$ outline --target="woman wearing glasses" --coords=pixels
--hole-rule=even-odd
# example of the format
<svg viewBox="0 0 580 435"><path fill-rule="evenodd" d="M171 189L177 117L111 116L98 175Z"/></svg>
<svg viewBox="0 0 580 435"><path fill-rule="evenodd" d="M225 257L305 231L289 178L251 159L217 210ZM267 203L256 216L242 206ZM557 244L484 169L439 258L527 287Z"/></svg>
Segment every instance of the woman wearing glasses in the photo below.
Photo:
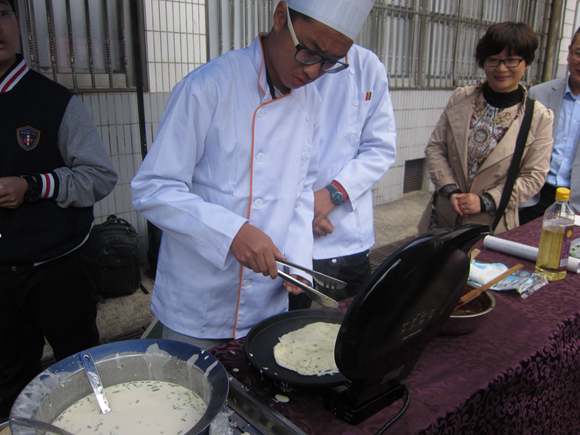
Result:
<svg viewBox="0 0 580 435"><path fill-rule="evenodd" d="M484 69L486 81L459 88L454 91L431 136L425 151L428 168L436 190L423 215L419 227L420 234L432 228L451 228L470 223L476 223L492 225L501 199L524 114L527 91L520 81L527 69L533 61L538 42L535 32L525 23L503 22L491 26L477 44L475 58L479 66ZM540 190L544 183L549 168L552 140L553 113L536 100L531 125L521 160L520 169L504 214L498 223L494 233L500 233L518 226L518 205L531 197Z"/></svg>

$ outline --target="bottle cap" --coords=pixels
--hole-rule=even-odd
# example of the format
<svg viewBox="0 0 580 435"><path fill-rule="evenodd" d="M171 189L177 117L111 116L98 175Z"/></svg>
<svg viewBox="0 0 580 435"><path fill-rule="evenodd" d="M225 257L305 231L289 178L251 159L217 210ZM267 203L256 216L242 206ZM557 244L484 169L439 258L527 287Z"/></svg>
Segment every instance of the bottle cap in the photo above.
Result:
<svg viewBox="0 0 580 435"><path fill-rule="evenodd" d="M559 201L568 201L570 196L570 191L568 188L560 187L556 189L556 200Z"/></svg>

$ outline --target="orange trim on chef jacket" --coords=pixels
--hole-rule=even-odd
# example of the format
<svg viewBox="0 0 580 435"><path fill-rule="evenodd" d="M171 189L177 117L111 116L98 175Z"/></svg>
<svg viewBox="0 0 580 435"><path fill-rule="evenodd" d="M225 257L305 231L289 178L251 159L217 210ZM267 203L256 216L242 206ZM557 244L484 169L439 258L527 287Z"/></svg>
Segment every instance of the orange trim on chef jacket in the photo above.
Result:
<svg viewBox="0 0 580 435"><path fill-rule="evenodd" d="M255 121L257 111L262 107L286 97L290 95L291 91L289 93L280 97L276 99L273 99L257 107L253 115L252 126L252 135L251 158L251 164L250 171L251 169L250 180L250 193L248 211L247 218L250 222L251 206L253 198L253 173L254 151L254 143ZM237 339L236 334L237 324L238 320L239 308L241 296L241 292L243 277L243 272L244 266L241 266L240 278L239 281L238 298L236 310L235 321L233 331L233 335L234 339ZM259 75L260 78L262 74L263 64L262 64ZM265 96L265 92L259 83L260 88Z"/></svg>

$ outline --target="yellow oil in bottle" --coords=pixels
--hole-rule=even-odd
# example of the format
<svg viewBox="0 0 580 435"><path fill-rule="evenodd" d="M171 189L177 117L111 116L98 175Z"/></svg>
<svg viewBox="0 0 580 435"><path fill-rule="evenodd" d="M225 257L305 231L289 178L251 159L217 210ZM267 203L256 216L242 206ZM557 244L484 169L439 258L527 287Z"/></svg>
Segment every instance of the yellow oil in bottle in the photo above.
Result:
<svg viewBox="0 0 580 435"><path fill-rule="evenodd" d="M535 271L546 276L549 281L557 281L565 278L569 255L575 215L568 203L570 192L569 188L560 187L556 189L556 202L546 209L543 219L538 255L536 263Z"/></svg>
<svg viewBox="0 0 580 435"><path fill-rule="evenodd" d="M539 253L536 264L535 272L544 274L550 282L566 278L566 268L561 269L561 256L562 248L565 232L568 228L555 225L551 225L546 227L542 228L539 247Z"/></svg>

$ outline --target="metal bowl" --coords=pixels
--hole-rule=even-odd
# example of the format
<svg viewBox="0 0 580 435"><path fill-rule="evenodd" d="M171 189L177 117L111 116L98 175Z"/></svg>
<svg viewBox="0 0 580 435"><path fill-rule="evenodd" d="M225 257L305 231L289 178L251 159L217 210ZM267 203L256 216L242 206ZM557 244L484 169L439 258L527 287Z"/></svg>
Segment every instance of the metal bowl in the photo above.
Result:
<svg viewBox="0 0 580 435"><path fill-rule="evenodd" d="M491 312L494 307L496 302L494 297L489 291L485 291L475 299L462 307L467 309L471 308L472 313L458 314L456 310L445 323L438 335L455 336L467 334L472 332L480 326L487 318L487 314Z"/></svg>
<svg viewBox="0 0 580 435"><path fill-rule="evenodd" d="M224 406L228 395L229 382L225 368L214 356L193 345L175 341L142 339L111 343L95 347L88 350L93 358L104 387L126 382L146 380L157 380L175 383L191 390L198 394L207 405L207 409L199 422L185 434L188 435L208 433L210 425L218 415ZM93 393L78 353L77 353L55 364L42 372L27 385L19 395L11 410L11 417L24 417L52 423L57 416L78 400ZM15 435L26 435L36 433L31 429L11 423L11 432Z"/></svg>

